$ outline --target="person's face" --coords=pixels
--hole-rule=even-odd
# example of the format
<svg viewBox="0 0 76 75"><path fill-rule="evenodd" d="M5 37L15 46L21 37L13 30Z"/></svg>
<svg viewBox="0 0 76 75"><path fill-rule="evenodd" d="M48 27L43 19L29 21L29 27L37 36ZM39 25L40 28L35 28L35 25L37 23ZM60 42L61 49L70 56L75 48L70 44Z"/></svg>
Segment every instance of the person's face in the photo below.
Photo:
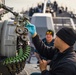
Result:
<svg viewBox="0 0 76 75"><path fill-rule="evenodd" d="M53 38L51 34L46 34L46 38L47 42L51 42Z"/></svg>
<svg viewBox="0 0 76 75"><path fill-rule="evenodd" d="M61 40L57 35L54 41L54 47L58 48L62 45L62 41Z"/></svg>

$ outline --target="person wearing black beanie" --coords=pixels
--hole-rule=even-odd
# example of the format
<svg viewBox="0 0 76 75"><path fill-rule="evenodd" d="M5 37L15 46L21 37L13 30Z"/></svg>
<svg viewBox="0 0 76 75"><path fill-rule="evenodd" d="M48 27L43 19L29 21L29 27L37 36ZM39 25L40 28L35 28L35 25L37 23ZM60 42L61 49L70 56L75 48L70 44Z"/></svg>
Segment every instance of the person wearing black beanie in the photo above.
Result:
<svg viewBox="0 0 76 75"><path fill-rule="evenodd" d="M54 47L49 47L44 44L37 33L35 25L30 24L26 26L31 34L32 36L32 41L35 47L38 51L41 57L42 56L46 58L51 60L50 64L50 68L48 71L47 66L47 61L42 59L39 61L39 67L41 72L39 73L36 72L31 74L32 75L76 75L76 54L73 48L73 46L76 41L76 32L75 30L71 28L65 27L59 30L56 34L56 36L54 40Z"/></svg>
<svg viewBox="0 0 76 75"><path fill-rule="evenodd" d="M57 36L70 46L73 46L76 40L76 34L75 30L74 30L71 28L63 27L65 28L63 28L56 33Z"/></svg>
<svg viewBox="0 0 76 75"><path fill-rule="evenodd" d="M67 49L71 47L73 47L73 46L76 41L76 31L74 29L66 27L65 27L61 29L56 33L56 37L54 42L54 46L56 49L57 47L59 51L62 52L63 52Z"/></svg>

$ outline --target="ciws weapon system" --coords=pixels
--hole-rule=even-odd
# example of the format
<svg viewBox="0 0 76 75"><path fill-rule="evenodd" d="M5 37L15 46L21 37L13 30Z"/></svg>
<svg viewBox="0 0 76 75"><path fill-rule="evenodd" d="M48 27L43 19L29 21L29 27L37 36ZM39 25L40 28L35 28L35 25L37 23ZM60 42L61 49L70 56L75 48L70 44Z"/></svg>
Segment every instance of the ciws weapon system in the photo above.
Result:
<svg viewBox="0 0 76 75"><path fill-rule="evenodd" d="M30 53L31 48L28 42L29 42L28 30L25 26L28 22L29 24L29 20L25 17L20 16L19 13L15 12L14 12L7 7L6 5L2 4L0 4L0 8L2 8L12 13L15 17L14 23L13 24L9 23L9 22L8 20L0 21L0 75L14 75L19 73L23 70L25 66L26 60L28 57Z"/></svg>

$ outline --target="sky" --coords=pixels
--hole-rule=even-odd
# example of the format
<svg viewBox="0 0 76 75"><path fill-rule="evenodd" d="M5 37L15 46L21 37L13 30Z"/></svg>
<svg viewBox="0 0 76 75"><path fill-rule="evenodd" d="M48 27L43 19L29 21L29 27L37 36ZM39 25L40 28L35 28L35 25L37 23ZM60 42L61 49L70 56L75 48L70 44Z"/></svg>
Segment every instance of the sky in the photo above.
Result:
<svg viewBox="0 0 76 75"><path fill-rule="evenodd" d="M5 4L8 6L14 7L15 12L16 11L20 11L21 9L25 9L26 10L30 8L31 7L33 7L37 5L37 3L43 2L45 0L5 0ZM57 1L59 6L61 6L61 5L65 7L67 6L69 9L69 10L73 10L71 11L76 12L76 0L49 0L52 2Z"/></svg>

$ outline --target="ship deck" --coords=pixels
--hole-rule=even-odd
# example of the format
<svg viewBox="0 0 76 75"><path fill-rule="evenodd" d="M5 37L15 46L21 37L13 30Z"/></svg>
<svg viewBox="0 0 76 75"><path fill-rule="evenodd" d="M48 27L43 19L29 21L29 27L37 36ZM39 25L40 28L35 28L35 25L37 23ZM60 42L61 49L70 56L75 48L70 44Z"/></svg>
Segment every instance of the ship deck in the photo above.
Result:
<svg viewBox="0 0 76 75"><path fill-rule="evenodd" d="M18 74L15 75L29 75L34 72L40 72L39 65L38 67L37 61L37 57L36 59L35 55L32 55L30 62L29 64L27 61L26 61L24 70Z"/></svg>

